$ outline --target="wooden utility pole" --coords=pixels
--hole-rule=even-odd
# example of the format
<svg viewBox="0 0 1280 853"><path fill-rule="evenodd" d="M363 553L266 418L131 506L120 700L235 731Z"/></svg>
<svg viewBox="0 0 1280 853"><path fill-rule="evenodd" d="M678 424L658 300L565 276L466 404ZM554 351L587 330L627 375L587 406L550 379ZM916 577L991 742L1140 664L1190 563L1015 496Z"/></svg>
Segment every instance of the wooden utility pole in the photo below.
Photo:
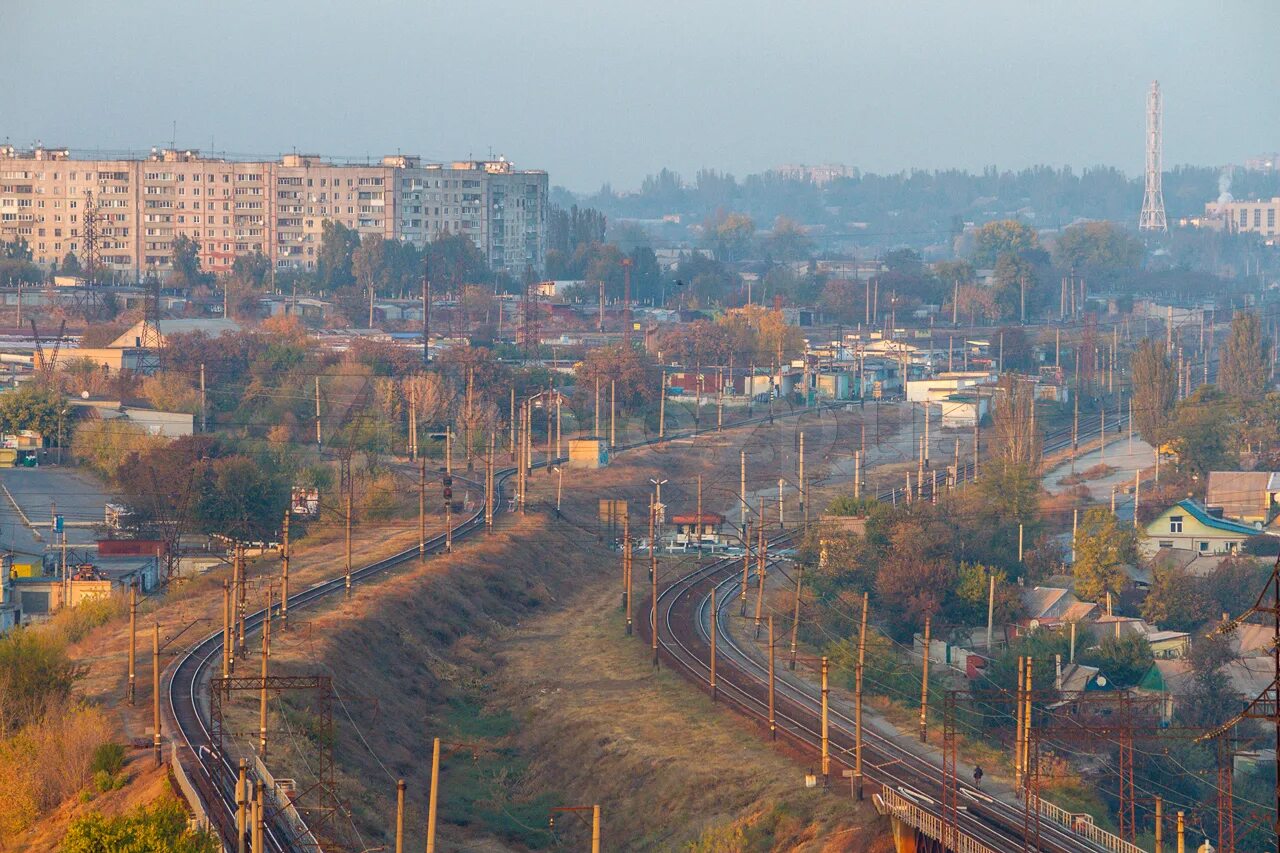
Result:
<svg viewBox="0 0 1280 853"><path fill-rule="evenodd" d="M1015 768L1015 787L1020 787L1023 774L1023 760L1022 751L1024 722L1023 717L1023 703L1022 698L1025 687L1025 673L1024 656L1019 656L1017 660L1017 690L1015 699L1016 711L1016 727L1014 760Z"/></svg>
<svg viewBox="0 0 1280 853"><path fill-rule="evenodd" d="M160 676L161 672L160 655L159 628L158 623L153 623L152 667L153 709L153 749L155 766L159 768L162 764L162 740L160 704Z"/></svg>
<svg viewBox="0 0 1280 853"><path fill-rule="evenodd" d="M919 737L921 742L927 742L927 711L928 689L928 678L930 651L930 645L931 617L926 617L924 627L922 663L922 677L921 700L919 720Z"/></svg>
<svg viewBox="0 0 1280 853"><path fill-rule="evenodd" d="M743 571L740 589L740 617L746 617L747 599L747 589L750 566L751 552L750 527L749 522L746 526L746 532L743 542Z"/></svg>
<svg viewBox="0 0 1280 853"><path fill-rule="evenodd" d="M1023 785L1030 791L1030 778L1033 771L1031 763L1033 759L1030 752L1030 730L1032 726L1033 664L1033 659L1029 655L1025 660L1026 673L1025 681L1023 721L1023 741L1022 745L1023 767Z"/></svg>
<svg viewBox="0 0 1280 853"><path fill-rule="evenodd" d="M869 600L868 594L864 592L858 644L858 654L855 675L855 755L854 782L858 800L863 799L863 740L862 717L863 679L864 674L866 635Z"/></svg>
<svg viewBox="0 0 1280 853"><path fill-rule="evenodd" d="M136 627L137 605L137 584L135 580L130 585L129 618L128 668L127 677L127 701L130 706L134 705L136 688ZM226 677L225 642L224 636L224 677ZM227 586L224 579L224 607Z"/></svg>
<svg viewBox="0 0 1280 853"><path fill-rule="evenodd" d="M433 743L428 811L428 817L426 841L426 853L435 853L435 836L437 820L439 776L441 745L440 738L435 737Z"/></svg>
<svg viewBox="0 0 1280 853"><path fill-rule="evenodd" d="M660 390L659 423L659 433L658 438L659 442L663 441L665 436L665 410L666 388L666 374L664 369L660 368Z"/></svg>
<svg viewBox="0 0 1280 853"><path fill-rule="evenodd" d="M282 630L287 628L287 613L289 593L290 543L290 512L287 508L283 520L282 550L281 601L280 617Z"/></svg>

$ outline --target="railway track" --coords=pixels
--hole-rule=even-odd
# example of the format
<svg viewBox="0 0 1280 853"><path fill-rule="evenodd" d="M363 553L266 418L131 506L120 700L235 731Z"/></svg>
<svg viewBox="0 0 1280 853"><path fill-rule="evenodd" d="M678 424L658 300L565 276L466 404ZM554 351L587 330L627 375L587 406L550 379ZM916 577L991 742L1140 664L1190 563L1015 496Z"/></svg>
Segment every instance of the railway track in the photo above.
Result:
<svg viewBox="0 0 1280 853"><path fill-rule="evenodd" d="M207 703L201 695L214 666L220 663L222 633L219 629L184 648L166 674L162 687L165 697L166 726L175 734L172 753L191 781L216 832L232 850L235 846L235 812L234 787L239 772L226 755L219 754L211 739ZM339 575L289 596L289 609L293 611L345 590L345 576ZM352 585L372 579L383 572L416 559L420 550L416 546L352 572ZM266 848L281 853L298 848L284 827L267 826ZM453 529L453 540L465 538L484 526L482 508L462 519ZM733 424L732 428L763 424L813 411L813 409L794 409L790 411L750 418ZM245 616L246 636L259 630L266 617L265 609ZM494 506L500 505L503 488L516 469L495 471L495 484L499 494ZM445 537L443 533L426 540L426 552L434 554L444 549ZM652 439L618 447L615 453L659 443ZM669 434L667 442L691 437L691 430ZM798 696L788 700L796 703L795 716L803 717L802 699ZM896 490L879 495L881 500L894 500L904 490ZM972 464L962 466L961 479L972 477ZM1060 436L1054 439L1056 449L1070 445L1069 430L1064 445ZM660 594L660 600L670 596L675 584ZM1096 432L1090 433L1081 430L1081 439ZM534 467L544 467L548 462L539 462Z"/></svg>

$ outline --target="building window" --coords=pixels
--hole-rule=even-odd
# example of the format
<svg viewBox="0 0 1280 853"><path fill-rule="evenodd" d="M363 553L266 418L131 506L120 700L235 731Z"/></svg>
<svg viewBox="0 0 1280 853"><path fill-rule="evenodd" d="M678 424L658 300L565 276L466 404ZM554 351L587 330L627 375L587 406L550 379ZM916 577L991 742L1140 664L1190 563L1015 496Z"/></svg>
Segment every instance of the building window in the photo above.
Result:
<svg viewBox="0 0 1280 853"><path fill-rule="evenodd" d="M1171 516L1169 520L1170 532L1173 533L1182 533L1183 529L1183 516Z"/></svg>
<svg viewBox="0 0 1280 853"><path fill-rule="evenodd" d="M1207 553L1209 551L1210 543L1207 541L1200 541L1198 544L1198 550L1203 553Z"/></svg>

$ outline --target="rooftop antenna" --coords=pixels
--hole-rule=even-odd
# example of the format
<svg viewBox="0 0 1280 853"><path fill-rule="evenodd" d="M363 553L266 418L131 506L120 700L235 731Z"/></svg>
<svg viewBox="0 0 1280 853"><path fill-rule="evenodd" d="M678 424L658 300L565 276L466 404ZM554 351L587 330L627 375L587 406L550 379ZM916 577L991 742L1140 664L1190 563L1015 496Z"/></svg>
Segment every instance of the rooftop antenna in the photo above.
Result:
<svg viewBox="0 0 1280 853"><path fill-rule="evenodd" d="M1153 81L1147 99L1146 155L1145 162L1145 190L1139 225L1139 231L1150 231L1167 232L1167 223L1162 191L1162 100L1158 81Z"/></svg>

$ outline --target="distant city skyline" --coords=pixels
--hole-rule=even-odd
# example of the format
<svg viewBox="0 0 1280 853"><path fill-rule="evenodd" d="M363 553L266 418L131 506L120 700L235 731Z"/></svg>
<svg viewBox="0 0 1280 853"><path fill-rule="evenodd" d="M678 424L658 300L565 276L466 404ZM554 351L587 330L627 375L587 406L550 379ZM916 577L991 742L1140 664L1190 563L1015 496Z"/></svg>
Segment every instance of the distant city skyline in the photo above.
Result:
<svg viewBox="0 0 1280 853"><path fill-rule="evenodd" d="M913 4L910 11L829 0L784 5L753 0L705 0L697 5L655 0L643 12L552 0L534 4L494 0L480 16L470 4L371 0L349 15L319 15L313 2L284 0L274 3L136 0L124 6L62 0L0 10L9 47L0 58L0 142L139 151L168 144L247 157L271 157L294 150L336 158L378 158L399 152L442 161L504 155L522 168L546 169L553 183L580 192L636 188L645 176L667 166L689 179L702 167L744 175L792 164L840 164L876 173L910 169L1111 165L1136 178L1142 172L1145 93L1158 78L1165 96L1164 164L1237 165L1280 146L1280 112L1273 108L1270 85L1280 68L1269 42L1269 5L1243 1L1218 9L1188 2L1026 4L1007 0L975 6L936 1Z"/></svg>

